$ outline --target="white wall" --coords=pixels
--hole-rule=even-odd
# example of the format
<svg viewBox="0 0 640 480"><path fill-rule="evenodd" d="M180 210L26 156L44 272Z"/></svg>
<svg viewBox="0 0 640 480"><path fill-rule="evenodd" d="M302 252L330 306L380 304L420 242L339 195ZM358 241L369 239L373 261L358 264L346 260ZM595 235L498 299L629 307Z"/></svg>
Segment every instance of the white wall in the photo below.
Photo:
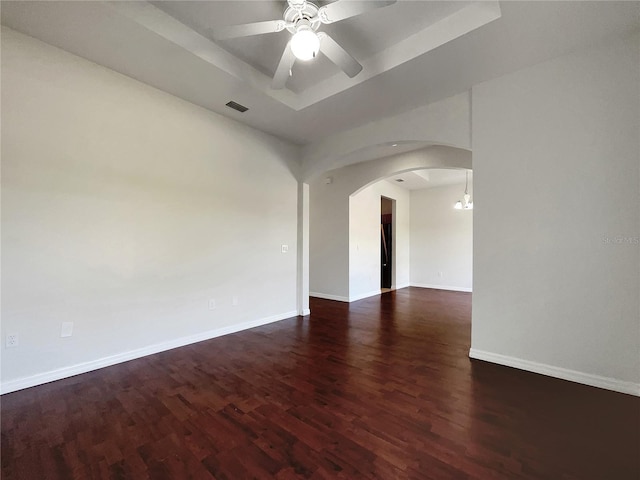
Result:
<svg viewBox="0 0 640 480"><path fill-rule="evenodd" d="M376 120L364 125L324 138L304 147L302 160L303 178L308 181L312 181L319 175L327 171L394 154L393 149L389 145L393 143L400 143L399 149L405 142L417 146L413 149L435 145L444 145L469 150L471 145L470 108L470 97L468 91L394 116Z"/></svg>
<svg viewBox="0 0 640 480"><path fill-rule="evenodd" d="M465 183L453 185L411 191L410 200L411 204L410 215L410 258L411 286L463 291L472 291L473 225L473 210L454 210L453 205L463 197ZM472 182L469 180L469 193L473 196Z"/></svg>
<svg viewBox="0 0 640 480"><path fill-rule="evenodd" d="M296 313L297 180L292 170L298 161L299 149L123 76L3 27L2 36L2 334L19 333L19 347L7 349L1 341L3 391L19 388L259 323L292 316ZM74 321L74 336L60 339L61 322ZM208 310L209 298L216 298L216 310ZM289 254L281 254L281 244L289 244ZM240 304L232 306L232 296L237 296Z"/></svg>
<svg viewBox="0 0 640 480"><path fill-rule="evenodd" d="M410 225L409 221L410 201L409 191L382 180L363 189L349 198L350 219L349 226L349 300L353 301L380 293L380 264L381 254L380 247L381 196L395 200L395 210L393 218L392 248L393 252L392 262L394 274L392 288L402 288L409 285L409 237Z"/></svg>
<svg viewBox="0 0 640 480"><path fill-rule="evenodd" d="M312 296L348 301L350 297L349 286L349 197L366 186L396 173L425 168L471 168L471 153L465 150L439 146L356 164L330 171L310 183L309 272L309 288ZM330 183L326 183L326 178L330 178Z"/></svg>
<svg viewBox="0 0 640 480"><path fill-rule="evenodd" d="M319 297L343 301L349 301L349 250L348 246L349 218L349 193L345 192L340 188L339 175L332 184L326 184L323 179L319 179L309 185L309 284L310 296Z"/></svg>
<svg viewBox="0 0 640 480"><path fill-rule="evenodd" d="M474 286L472 336L472 356L640 395L640 214L640 140L640 42L637 36L549 61L474 87L472 111L474 180Z"/></svg>

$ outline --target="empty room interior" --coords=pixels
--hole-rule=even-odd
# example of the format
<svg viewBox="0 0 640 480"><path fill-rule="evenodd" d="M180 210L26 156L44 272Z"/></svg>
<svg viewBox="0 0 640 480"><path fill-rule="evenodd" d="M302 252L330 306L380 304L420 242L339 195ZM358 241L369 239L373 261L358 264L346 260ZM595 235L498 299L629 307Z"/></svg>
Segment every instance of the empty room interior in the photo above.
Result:
<svg viewBox="0 0 640 480"><path fill-rule="evenodd" d="M640 1L515 1L332 0L134 1L1 1L1 302L0 345L1 475L3 479L495 479L638 480L640 470Z"/></svg>

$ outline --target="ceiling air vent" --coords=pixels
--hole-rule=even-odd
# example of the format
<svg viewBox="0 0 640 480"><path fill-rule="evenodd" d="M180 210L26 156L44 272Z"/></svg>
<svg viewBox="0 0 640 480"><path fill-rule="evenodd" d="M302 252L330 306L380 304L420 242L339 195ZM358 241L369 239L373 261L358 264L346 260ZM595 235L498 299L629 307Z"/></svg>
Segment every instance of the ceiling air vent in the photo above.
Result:
<svg viewBox="0 0 640 480"><path fill-rule="evenodd" d="M248 109L248 108L244 106L233 101L229 101L227 104L226 102L226 106L235 110L242 113L246 112Z"/></svg>
<svg viewBox="0 0 640 480"><path fill-rule="evenodd" d="M405 181L402 179L396 179L395 181L399 183L401 183Z"/></svg>

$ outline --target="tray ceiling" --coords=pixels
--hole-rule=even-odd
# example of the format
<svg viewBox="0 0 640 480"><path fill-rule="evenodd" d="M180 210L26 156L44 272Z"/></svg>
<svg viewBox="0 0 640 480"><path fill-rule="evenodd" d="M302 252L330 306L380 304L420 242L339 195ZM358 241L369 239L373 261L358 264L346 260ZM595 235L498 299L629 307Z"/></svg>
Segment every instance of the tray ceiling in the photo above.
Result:
<svg viewBox="0 0 640 480"><path fill-rule="evenodd" d="M401 1L336 24L321 26L362 63L364 70L352 79L322 57L316 63L294 66L294 76L284 90L271 90L271 77L288 34L284 32L216 42L211 39L217 27L281 17L286 2L233 0L192 2L2 1L2 24L203 107L300 145L386 117L390 117L468 90L474 85L615 36L627 35L640 29L640 2L594 2ZM225 106L231 99L250 108L242 114Z"/></svg>

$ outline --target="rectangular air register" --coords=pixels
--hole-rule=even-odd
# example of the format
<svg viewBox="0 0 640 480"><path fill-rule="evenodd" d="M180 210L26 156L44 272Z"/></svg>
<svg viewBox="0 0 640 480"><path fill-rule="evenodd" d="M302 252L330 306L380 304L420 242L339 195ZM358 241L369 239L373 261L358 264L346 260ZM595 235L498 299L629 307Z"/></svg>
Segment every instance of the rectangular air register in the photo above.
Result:
<svg viewBox="0 0 640 480"><path fill-rule="evenodd" d="M226 106L242 113L246 112L248 109L248 107L246 107L233 101L228 101L230 102L226 103Z"/></svg>

